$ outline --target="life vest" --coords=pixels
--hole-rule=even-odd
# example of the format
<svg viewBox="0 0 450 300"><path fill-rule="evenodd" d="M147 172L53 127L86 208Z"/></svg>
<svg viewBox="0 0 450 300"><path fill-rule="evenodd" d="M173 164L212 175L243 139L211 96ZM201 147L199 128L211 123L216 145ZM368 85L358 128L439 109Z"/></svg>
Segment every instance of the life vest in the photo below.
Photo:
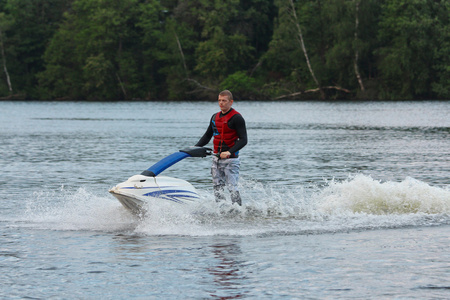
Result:
<svg viewBox="0 0 450 300"><path fill-rule="evenodd" d="M236 130L228 128L228 121L235 115L240 113L233 109L229 113L224 116L220 117L220 112L216 113L215 117L213 119L213 134L214 138L213 142L214 146L214 152L216 153L223 152L223 143L225 143L229 148L233 147L238 137Z"/></svg>

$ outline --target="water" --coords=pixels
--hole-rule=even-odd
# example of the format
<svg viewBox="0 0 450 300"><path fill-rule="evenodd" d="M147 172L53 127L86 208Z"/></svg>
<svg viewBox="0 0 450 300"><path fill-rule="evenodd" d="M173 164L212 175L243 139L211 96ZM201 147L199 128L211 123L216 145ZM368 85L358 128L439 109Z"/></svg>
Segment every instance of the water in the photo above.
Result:
<svg viewBox="0 0 450 300"><path fill-rule="evenodd" d="M450 299L450 256L449 252L450 206L450 102L236 102L235 107L247 120L249 143L241 152L241 190L244 206L230 212L230 206L218 207L214 201L209 173L209 159L189 158L164 171L164 175L186 179L196 186L202 198L201 205L176 209L156 208L144 219L130 215L107 190L179 149L195 144L206 128L210 116L218 110L216 102L206 103L195 102L107 103L61 102L0 102L0 299L7 299L280 299Z"/></svg>

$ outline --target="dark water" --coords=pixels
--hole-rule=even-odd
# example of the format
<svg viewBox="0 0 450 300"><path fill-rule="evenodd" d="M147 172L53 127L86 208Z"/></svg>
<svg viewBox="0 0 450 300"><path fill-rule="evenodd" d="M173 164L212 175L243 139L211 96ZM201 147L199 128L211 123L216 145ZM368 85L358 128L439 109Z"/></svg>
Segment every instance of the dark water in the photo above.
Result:
<svg viewBox="0 0 450 300"><path fill-rule="evenodd" d="M182 148L195 144L206 128L210 116L218 109L216 103L183 102L119 103L0 102L0 298L9 299L125 299L186 299L293 298L304 299L450 299L450 237L450 102L360 102L356 103L306 102L239 102L234 104L247 120L249 143L241 152L241 190L244 206L233 213L216 205L212 195L208 159L187 159L165 171L164 175L186 179L196 186L203 202L195 208L183 207L178 209L156 208L145 220L132 216L107 192L110 187L147 168L160 159Z"/></svg>

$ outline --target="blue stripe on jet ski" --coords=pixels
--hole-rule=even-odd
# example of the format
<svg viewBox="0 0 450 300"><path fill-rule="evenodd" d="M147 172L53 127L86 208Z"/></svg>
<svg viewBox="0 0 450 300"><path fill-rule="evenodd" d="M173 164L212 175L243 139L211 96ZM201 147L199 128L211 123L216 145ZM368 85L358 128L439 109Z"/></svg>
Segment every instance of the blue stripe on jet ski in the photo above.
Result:
<svg viewBox="0 0 450 300"><path fill-rule="evenodd" d="M165 186L149 187L133 187L135 186L131 187L132 186L128 187L122 187L119 189L159 189L166 188L175 187L173 186ZM189 192L191 191L187 191L185 192Z"/></svg>
<svg viewBox="0 0 450 300"><path fill-rule="evenodd" d="M139 187L139 188L132 186L134 187L122 187L119 189L158 189L161 187Z"/></svg>
<svg viewBox="0 0 450 300"><path fill-rule="evenodd" d="M179 203L183 203L183 201L176 198L179 198L177 197L189 198L193 198L197 199L198 197L195 192L188 191L182 190L165 190L163 191L156 191L145 194L142 196L147 196L164 199ZM190 193L196 195L194 196L186 194L175 194L178 193Z"/></svg>

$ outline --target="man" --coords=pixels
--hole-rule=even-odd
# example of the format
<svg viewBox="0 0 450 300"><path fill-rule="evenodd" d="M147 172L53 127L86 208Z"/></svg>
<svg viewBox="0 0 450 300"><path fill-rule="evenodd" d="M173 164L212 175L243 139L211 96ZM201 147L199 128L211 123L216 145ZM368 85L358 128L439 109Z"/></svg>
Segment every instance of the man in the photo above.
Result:
<svg viewBox="0 0 450 300"><path fill-rule="evenodd" d="M214 137L213 141L214 145L214 154L211 168L214 190L214 194L217 202L225 200L224 191L225 185L230 193L232 202L242 206L242 202L238 188L238 183L240 163L239 152L247 143L247 135L245 121L241 114L232 108L233 100L232 94L229 90L225 90L219 93L218 100L220 111L212 116L208 127L205 133L197 143L196 146L202 147L209 143L210 139Z"/></svg>

